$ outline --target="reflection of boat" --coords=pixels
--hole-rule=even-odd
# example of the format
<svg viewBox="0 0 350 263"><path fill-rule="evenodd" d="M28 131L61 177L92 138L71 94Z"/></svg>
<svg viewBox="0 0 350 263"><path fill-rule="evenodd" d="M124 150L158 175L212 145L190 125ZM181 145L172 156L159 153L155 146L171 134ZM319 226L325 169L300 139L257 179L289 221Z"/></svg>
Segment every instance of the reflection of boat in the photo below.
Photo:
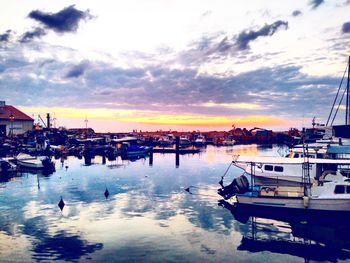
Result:
<svg viewBox="0 0 350 263"><path fill-rule="evenodd" d="M21 153L16 156L17 164L20 166L27 168L43 169L46 168L54 168L54 164L50 159L49 157L45 156L32 156L27 154Z"/></svg>
<svg viewBox="0 0 350 263"><path fill-rule="evenodd" d="M345 260L350 259L350 241L347 234L350 230L349 221L350 217L333 217L326 220L316 214L304 213L290 214L287 210L283 212L268 208L255 208L237 205L232 205L225 201L221 200L218 204L229 210L235 219L247 226L241 229L243 237L241 243L238 247L238 250L248 251L253 253L257 252L268 251L273 253L290 255L304 258L309 260L326 261L330 261L335 262L340 259Z"/></svg>

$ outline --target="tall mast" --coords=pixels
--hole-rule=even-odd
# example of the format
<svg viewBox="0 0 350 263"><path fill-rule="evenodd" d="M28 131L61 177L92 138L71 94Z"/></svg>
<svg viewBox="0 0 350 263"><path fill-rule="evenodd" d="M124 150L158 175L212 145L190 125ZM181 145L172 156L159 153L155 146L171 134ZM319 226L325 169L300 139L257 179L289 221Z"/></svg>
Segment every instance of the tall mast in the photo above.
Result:
<svg viewBox="0 0 350 263"><path fill-rule="evenodd" d="M350 76L350 57L349 55L348 70L347 86L346 89L346 109L345 124L348 125L350 124L350 96L349 92Z"/></svg>

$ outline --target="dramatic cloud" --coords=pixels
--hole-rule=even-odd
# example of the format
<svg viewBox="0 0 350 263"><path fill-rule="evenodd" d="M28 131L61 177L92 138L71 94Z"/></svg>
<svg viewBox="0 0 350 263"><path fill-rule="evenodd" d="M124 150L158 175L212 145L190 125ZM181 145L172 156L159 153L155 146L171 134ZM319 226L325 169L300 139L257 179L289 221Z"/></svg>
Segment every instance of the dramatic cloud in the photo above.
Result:
<svg viewBox="0 0 350 263"><path fill-rule="evenodd" d="M0 34L0 42L7 42L9 41L10 33L11 35L11 30L7 30L4 34Z"/></svg>
<svg viewBox="0 0 350 263"><path fill-rule="evenodd" d="M83 62L79 64L74 66L66 73L65 78L77 78L83 75L84 75L85 70L88 68L89 64L88 62Z"/></svg>
<svg viewBox="0 0 350 263"><path fill-rule="evenodd" d="M46 35L46 31L43 29L38 27L38 28L33 29L35 30L25 32L20 38L19 41L21 43L27 43L31 41L35 38L39 38L45 35Z"/></svg>
<svg viewBox="0 0 350 263"><path fill-rule="evenodd" d="M342 27L342 33L350 33L350 22L347 22L343 24Z"/></svg>
<svg viewBox="0 0 350 263"><path fill-rule="evenodd" d="M249 49L249 43L259 37L264 36L272 36L280 27L283 28L287 29L288 27L288 22L279 20L271 24L263 26L262 28L257 31L252 31L254 30L248 31L244 31L239 34L236 40L236 44L239 49L242 50Z"/></svg>
<svg viewBox="0 0 350 263"><path fill-rule="evenodd" d="M299 16L303 13L299 10L296 10L292 12L292 16L297 17L295 16Z"/></svg>
<svg viewBox="0 0 350 263"><path fill-rule="evenodd" d="M312 9L316 9L317 8L324 3L324 0L311 0L310 3L310 4L312 8Z"/></svg>
<svg viewBox="0 0 350 263"><path fill-rule="evenodd" d="M188 116L202 115L211 116L254 115L270 115L272 111L276 117L284 117L293 114L298 117L307 112L311 114L329 112L323 105L331 105L332 96L323 96L323 94L334 94L339 79L314 77L303 74L300 67L285 66L270 68L262 68L234 75L222 76L213 76L199 73L193 69L173 69L161 64L139 68L123 68L104 63L89 61L85 61L73 66L67 67L66 63L57 60L44 63L46 61L28 62L24 57L21 63L20 56L11 68L8 60L0 62L7 66L1 74L3 85L15 88L2 90L2 96L15 105L30 106L38 104L45 106L58 105L62 107L115 109L114 114L121 112L117 119L128 118L120 115L126 114L125 109L141 112L138 116L139 120L147 117L150 111L167 116L175 113L179 115ZM134 112L128 119L136 118ZM80 77L82 81L76 82L76 77ZM294 107L285 107L292 103Z"/></svg>
<svg viewBox="0 0 350 263"><path fill-rule="evenodd" d="M35 10L31 12L28 16L44 25L45 27L53 30L60 33L69 32L76 32L78 28L79 22L82 20L91 18L88 10L84 12L77 9L73 5L68 7L67 7L60 11L56 13L46 13L39 10Z"/></svg>

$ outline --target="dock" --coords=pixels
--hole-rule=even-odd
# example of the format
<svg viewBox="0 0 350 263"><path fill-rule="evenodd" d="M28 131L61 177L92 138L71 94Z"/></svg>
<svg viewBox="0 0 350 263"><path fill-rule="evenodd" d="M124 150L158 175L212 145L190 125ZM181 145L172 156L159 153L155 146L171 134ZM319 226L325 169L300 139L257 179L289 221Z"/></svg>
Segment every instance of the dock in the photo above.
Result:
<svg viewBox="0 0 350 263"><path fill-rule="evenodd" d="M174 148L153 148L153 152L156 153L177 153L177 150ZM200 152L200 149L192 148L194 149L178 149L178 153L181 154L195 154Z"/></svg>

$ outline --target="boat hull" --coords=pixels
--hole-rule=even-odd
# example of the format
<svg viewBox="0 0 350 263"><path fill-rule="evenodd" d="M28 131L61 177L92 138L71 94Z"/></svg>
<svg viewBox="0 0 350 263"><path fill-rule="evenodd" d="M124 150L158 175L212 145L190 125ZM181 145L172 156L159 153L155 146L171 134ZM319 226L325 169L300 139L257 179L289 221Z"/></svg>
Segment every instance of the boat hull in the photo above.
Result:
<svg viewBox="0 0 350 263"><path fill-rule="evenodd" d="M328 199L322 198L322 199L310 197L311 198L306 199L302 197L267 197L256 196L240 195L236 195L237 203L251 206L262 207L268 207L283 208L303 210L324 211L329 211L350 212L350 199Z"/></svg>
<svg viewBox="0 0 350 263"><path fill-rule="evenodd" d="M40 169L44 168L44 166L41 161L39 163L39 161L37 162L31 161L17 160L17 164L22 167L29 168Z"/></svg>

